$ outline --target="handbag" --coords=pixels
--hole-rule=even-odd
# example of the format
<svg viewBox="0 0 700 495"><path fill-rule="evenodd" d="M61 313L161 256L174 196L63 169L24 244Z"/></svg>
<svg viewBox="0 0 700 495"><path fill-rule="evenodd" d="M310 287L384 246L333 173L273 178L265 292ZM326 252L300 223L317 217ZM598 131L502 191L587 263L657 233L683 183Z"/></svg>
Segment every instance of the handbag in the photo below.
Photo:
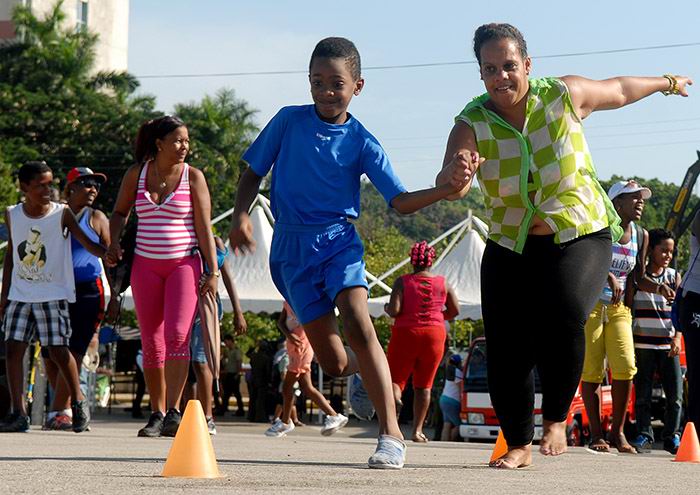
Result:
<svg viewBox="0 0 700 495"><path fill-rule="evenodd" d="M111 287L114 292L118 294L124 293L130 287L130 276L135 252L137 231L138 227L138 219L135 211L129 218L128 224L124 227L119 243L122 250L122 258L115 266L108 269L108 275L111 281ZM142 163L139 173L139 178L141 174L144 166ZM136 195L138 192L138 179L137 182L137 190Z"/></svg>

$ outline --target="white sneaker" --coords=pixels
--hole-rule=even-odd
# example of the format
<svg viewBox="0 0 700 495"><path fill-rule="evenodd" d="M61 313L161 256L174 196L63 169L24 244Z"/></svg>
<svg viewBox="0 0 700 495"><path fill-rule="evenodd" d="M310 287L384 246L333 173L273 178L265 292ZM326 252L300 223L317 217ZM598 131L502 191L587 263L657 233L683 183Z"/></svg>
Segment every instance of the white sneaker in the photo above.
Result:
<svg viewBox="0 0 700 495"><path fill-rule="evenodd" d="M269 437L282 437L295 429L295 425L291 420L289 424L283 423L281 419L277 418L271 426L266 430L265 435Z"/></svg>
<svg viewBox="0 0 700 495"><path fill-rule="evenodd" d="M405 460L406 447L405 443L397 438L387 435L379 435L378 444L374 454L369 458L368 462L369 468L382 469L400 469L403 467Z"/></svg>
<svg viewBox="0 0 700 495"><path fill-rule="evenodd" d="M352 413L359 419L365 421L371 420L375 414L375 409L363 384L363 381L360 375L357 373L348 377L347 388L348 401L352 409Z"/></svg>
<svg viewBox="0 0 700 495"><path fill-rule="evenodd" d="M338 430L346 425L348 421L348 417L341 414L338 414L334 416L325 416L324 423L321 429L321 434L325 436L329 436L333 434Z"/></svg>

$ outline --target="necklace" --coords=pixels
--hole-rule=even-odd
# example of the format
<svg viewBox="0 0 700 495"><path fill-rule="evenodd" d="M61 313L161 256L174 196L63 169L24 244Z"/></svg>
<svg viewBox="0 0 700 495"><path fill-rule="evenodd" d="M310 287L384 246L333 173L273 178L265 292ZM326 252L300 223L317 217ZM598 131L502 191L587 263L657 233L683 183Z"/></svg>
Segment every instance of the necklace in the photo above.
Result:
<svg viewBox="0 0 700 495"><path fill-rule="evenodd" d="M159 187L161 190L165 188L167 184L166 181L161 178L158 167L154 162L154 166L156 173Z"/></svg>

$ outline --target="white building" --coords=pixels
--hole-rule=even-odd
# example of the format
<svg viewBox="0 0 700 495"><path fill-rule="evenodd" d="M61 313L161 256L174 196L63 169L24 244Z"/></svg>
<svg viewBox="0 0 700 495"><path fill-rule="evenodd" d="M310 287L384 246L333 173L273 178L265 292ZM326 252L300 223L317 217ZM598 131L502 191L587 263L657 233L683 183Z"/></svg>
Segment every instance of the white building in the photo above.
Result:
<svg viewBox="0 0 700 495"><path fill-rule="evenodd" d="M87 29L91 32L99 35L96 46L95 71L127 71L128 42L129 0L64 0L63 9L66 16L65 26L77 29ZM57 0L0 0L0 40L11 39L16 36L14 26L11 20L13 8L19 4L29 6L37 17L42 18L53 8Z"/></svg>

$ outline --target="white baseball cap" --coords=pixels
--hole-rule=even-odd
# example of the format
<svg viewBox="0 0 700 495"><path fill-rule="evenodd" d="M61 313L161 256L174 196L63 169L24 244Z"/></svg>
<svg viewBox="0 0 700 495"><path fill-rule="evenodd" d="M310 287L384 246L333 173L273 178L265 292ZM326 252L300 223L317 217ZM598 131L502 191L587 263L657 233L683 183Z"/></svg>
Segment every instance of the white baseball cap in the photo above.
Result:
<svg viewBox="0 0 700 495"><path fill-rule="evenodd" d="M642 190L642 198L645 200L649 199L652 195L651 189L642 186L634 180L627 180L625 181L620 181L613 184L608 191L608 197L612 200L622 194L634 193Z"/></svg>

